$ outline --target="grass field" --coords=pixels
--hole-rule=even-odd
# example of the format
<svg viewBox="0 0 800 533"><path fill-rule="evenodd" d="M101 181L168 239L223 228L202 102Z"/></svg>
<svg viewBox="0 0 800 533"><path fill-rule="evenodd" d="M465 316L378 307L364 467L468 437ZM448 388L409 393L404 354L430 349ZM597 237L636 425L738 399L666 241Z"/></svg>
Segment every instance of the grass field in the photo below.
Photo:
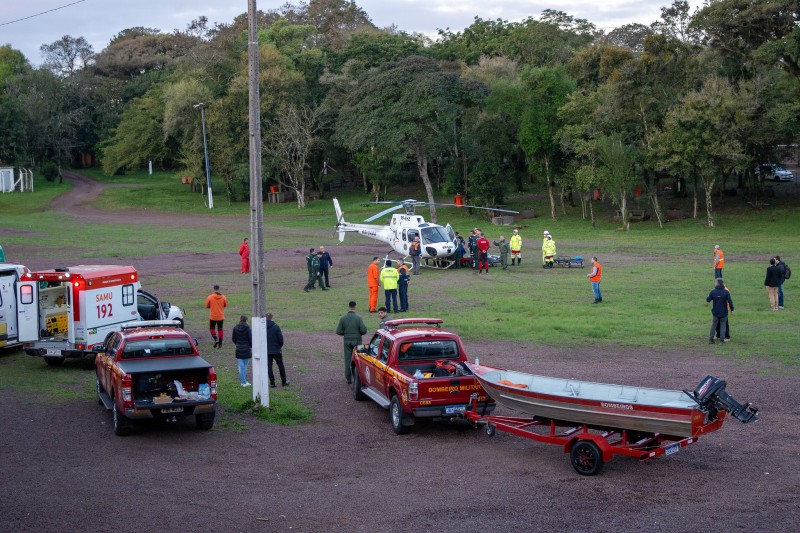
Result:
<svg viewBox="0 0 800 533"><path fill-rule="evenodd" d="M704 217L667 223L662 230L654 220L634 225L625 233L610 218L613 206L597 203L598 221L596 229L580 216L580 208L571 208L554 223L547 215L521 221L525 262L507 273L492 272L490 281L479 279L470 271L426 271L414 281L410 297L416 313L441 317L467 341L514 340L561 348L607 351L644 347L675 351L710 350L722 357L736 357L796 369L800 344L797 279L785 282L787 310L770 313L763 281L769 258L778 253L791 267L800 264L800 214L795 197L776 198L764 211L754 211L740 198L716 198L716 228L707 228ZM107 189L92 208L115 211L126 208L151 212L208 216L208 224L161 226L141 216L132 221L123 216L119 223L75 226L46 208L51 199L69 189L69 184L38 183L34 193L0 195L0 241L10 259L25 264L25 249L68 249L90 263L93 257L144 258L179 252L211 253L235 251L248 227L249 206L245 203L228 204L223 190L215 190L215 209L208 210L199 194L191 194L174 174L137 175L103 179L98 171L91 176L110 182L131 184L137 187ZM336 258L333 209L329 199L312 202L300 213L294 203L265 204L265 240L268 270L268 305L281 320L281 327L292 334L330 332L353 294L363 301L366 296L362 271L337 279L337 290L313 313L300 298L304 266L299 254L297 269L270 269L270 250L307 248L308 244L327 244ZM710 309L704 299L713 286L712 245L720 244L726 252L725 282L731 289L736 309L732 317L734 343L707 346ZM603 305L594 306L585 269L540 269L540 239L543 228L552 232L561 255L598 256L604 265ZM47 367L29 357L11 373L8 358L1 358L0 388L44 381L55 383L58 396L92 394L63 371ZM194 311L187 318L187 326L203 329L205 288L198 290L189 278L157 278L148 288L171 295L174 302ZM439 222L450 223L466 237L471 227L480 226L492 241L511 228L491 226L485 219L458 209L439 209ZM338 194L347 219L357 222L376 212L375 206L362 206L369 198L359 191ZM544 199L513 196L506 201L510 209L532 209L538 214L550 213ZM250 293L244 288L226 293L235 312L249 313ZM225 403L246 409L247 392L235 388ZM239 273L231 272L217 276L226 287L242 286ZM687 208L689 199L663 199L662 206ZM345 244L374 243L363 237L348 238ZM375 244L375 255L381 255L386 246ZM287 401L302 401L287 394Z"/></svg>

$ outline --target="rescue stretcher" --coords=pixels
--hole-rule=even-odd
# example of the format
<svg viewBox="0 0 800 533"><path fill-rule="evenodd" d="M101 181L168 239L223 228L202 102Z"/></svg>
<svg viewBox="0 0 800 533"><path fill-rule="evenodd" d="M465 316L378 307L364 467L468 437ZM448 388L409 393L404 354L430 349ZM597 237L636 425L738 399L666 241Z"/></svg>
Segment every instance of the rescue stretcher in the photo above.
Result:
<svg viewBox="0 0 800 533"><path fill-rule="evenodd" d="M561 267L566 268L570 268L574 267L583 268L584 266L584 259L580 256L570 257L562 256L558 256L553 259L555 265Z"/></svg>

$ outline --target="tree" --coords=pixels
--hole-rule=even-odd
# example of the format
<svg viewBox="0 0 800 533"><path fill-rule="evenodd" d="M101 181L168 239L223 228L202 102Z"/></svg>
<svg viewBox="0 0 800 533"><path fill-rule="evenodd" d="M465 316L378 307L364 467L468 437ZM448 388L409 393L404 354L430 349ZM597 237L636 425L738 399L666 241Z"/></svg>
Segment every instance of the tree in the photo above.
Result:
<svg viewBox="0 0 800 533"><path fill-rule="evenodd" d="M84 68L92 63L95 55L92 47L84 37L75 38L69 35L64 35L62 38L49 44L45 44L41 45L40 50L44 59L43 68L46 68L55 74L64 77L73 75L80 69Z"/></svg>
<svg viewBox="0 0 800 533"><path fill-rule="evenodd" d="M374 147L391 159L402 157L412 157L416 162L417 170L425 188L429 204L434 204L433 189L428 173L428 162L432 155L447 149L449 135L461 111L460 100L465 97L462 82L458 75L445 70L432 60L414 55L401 61L386 64L372 71L364 72L343 99L335 129L335 138L350 150L358 151ZM436 222L436 207L430 205L431 222Z"/></svg>
<svg viewBox="0 0 800 533"><path fill-rule="evenodd" d="M654 156L662 165L675 170L698 175L704 186L708 227L715 227L712 205L712 194L717 178L736 169L743 170L747 160L738 138L746 119L745 101L730 83L717 77L709 77L701 90L689 93L680 105L668 113L663 129L655 132L652 144Z"/></svg>
<svg viewBox="0 0 800 533"><path fill-rule="evenodd" d="M264 151L271 156L273 165L278 171L276 178L279 183L295 192L297 199L298 208L305 208L305 171L311 150L320 142L317 133L319 129L318 116L316 110L306 107L300 107L293 105L286 105L278 114L276 119L268 126L266 136L263 142Z"/></svg>
<svg viewBox="0 0 800 533"><path fill-rule="evenodd" d="M612 203L620 207L623 225L626 230L630 229L627 205L627 197L630 189L638 179L635 168L637 153L635 148L624 143L620 135L602 135L597 138L596 149L600 165L597 169L597 177L600 185L612 199Z"/></svg>

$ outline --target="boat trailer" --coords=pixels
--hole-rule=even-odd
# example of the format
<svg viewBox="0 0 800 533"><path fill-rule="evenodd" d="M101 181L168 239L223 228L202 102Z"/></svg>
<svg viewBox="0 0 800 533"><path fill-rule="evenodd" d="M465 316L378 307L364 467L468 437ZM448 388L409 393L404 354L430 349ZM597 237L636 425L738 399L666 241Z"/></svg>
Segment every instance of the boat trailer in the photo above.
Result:
<svg viewBox="0 0 800 533"><path fill-rule="evenodd" d="M693 391L684 390L708 415L705 423L697 427L692 436L684 437L575 423L543 417L517 417L479 414L477 394L471 395L471 408L465 411L464 417L476 427L484 426L488 436L493 437L497 429L540 442L562 446L565 454L569 454L571 464L578 474L589 476L598 474L605 463L613 459L616 454L637 458L641 461L664 455L672 455L679 452L681 448L697 442L701 435L715 431L721 427L728 413L743 423L756 422L758 409L749 404L740 404L725 392L725 381L708 375Z"/></svg>

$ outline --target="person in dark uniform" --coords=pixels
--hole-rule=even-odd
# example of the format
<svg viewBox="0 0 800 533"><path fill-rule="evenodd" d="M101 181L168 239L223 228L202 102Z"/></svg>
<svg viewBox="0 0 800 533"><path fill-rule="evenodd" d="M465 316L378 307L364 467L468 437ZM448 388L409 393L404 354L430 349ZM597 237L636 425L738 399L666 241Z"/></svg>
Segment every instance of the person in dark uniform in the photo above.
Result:
<svg viewBox="0 0 800 533"><path fill-rule="evenodd" d="M355 311L356 305L356 301L349 301L349 311L344 315L340 319L336 329L336 334L344 337L343 338L344 368L345 377L348 384L352 384L352 377L350 365L354 348L362 342L362 336L367 333L367 329L363 320Z"/></svg>
<svg viewBox="0 0 800 533"><path fill-rule="evenodd" d="M282 356L282 347L284 344L284 339L280 327L274 322L272 313L266 313L266 335L268 355L268 375L272 389L276 387L275 378L273 371L273 361L276 363L279 371L282 386L287 386L291 384L287 379Z"/></svg>
<svg viewBox="0 0 800 533"><path fill-rule="evenodd" d="M309 254L305 256L307 264L308 278L306 286L304 287L304 291L308 293L310 289L315 289L316 279L313 269L313 263L316 256L314 247L309 249Z"/></svg>
<svg viewBox="0 0 800 533"><path fill-rule="evenodd" d="M506 270L508 267L508 258L510 251L510 247L504 236L500 236L499 241L493 241L495 246L499 247L500 253L500 257L502 268L502 270Z"/></svg>
<svg viewBox="0 0 800 533"><path fill-rule="evenodd" d="M400 302L400 307L399 312L407 312L409 308L408 301L408 286L410 282L409 267L403 262L401 262L398 271L399 276L398 283L398 290Z"/></svg>
<svg viewBox="0 0 800 533"><path fill-rule="evenodd" d="M324 285L320 266L323 254L323 252L320 248L316 255L316 264L312 259L312 269L315 269L316 274L315 277L315 281L319 283L319 286L323 291L328 289Z"/></svg>
<svg viewBox="0 0 800 533"><path fill-rule="evenodd" d="M324 283L325 287L330 288L329 277L329 267L333 265L332 259L330 255L326 250L324 246L320 246L319 251L321 252L320 259L320 275L321 279L324 278Z"/></svg>

